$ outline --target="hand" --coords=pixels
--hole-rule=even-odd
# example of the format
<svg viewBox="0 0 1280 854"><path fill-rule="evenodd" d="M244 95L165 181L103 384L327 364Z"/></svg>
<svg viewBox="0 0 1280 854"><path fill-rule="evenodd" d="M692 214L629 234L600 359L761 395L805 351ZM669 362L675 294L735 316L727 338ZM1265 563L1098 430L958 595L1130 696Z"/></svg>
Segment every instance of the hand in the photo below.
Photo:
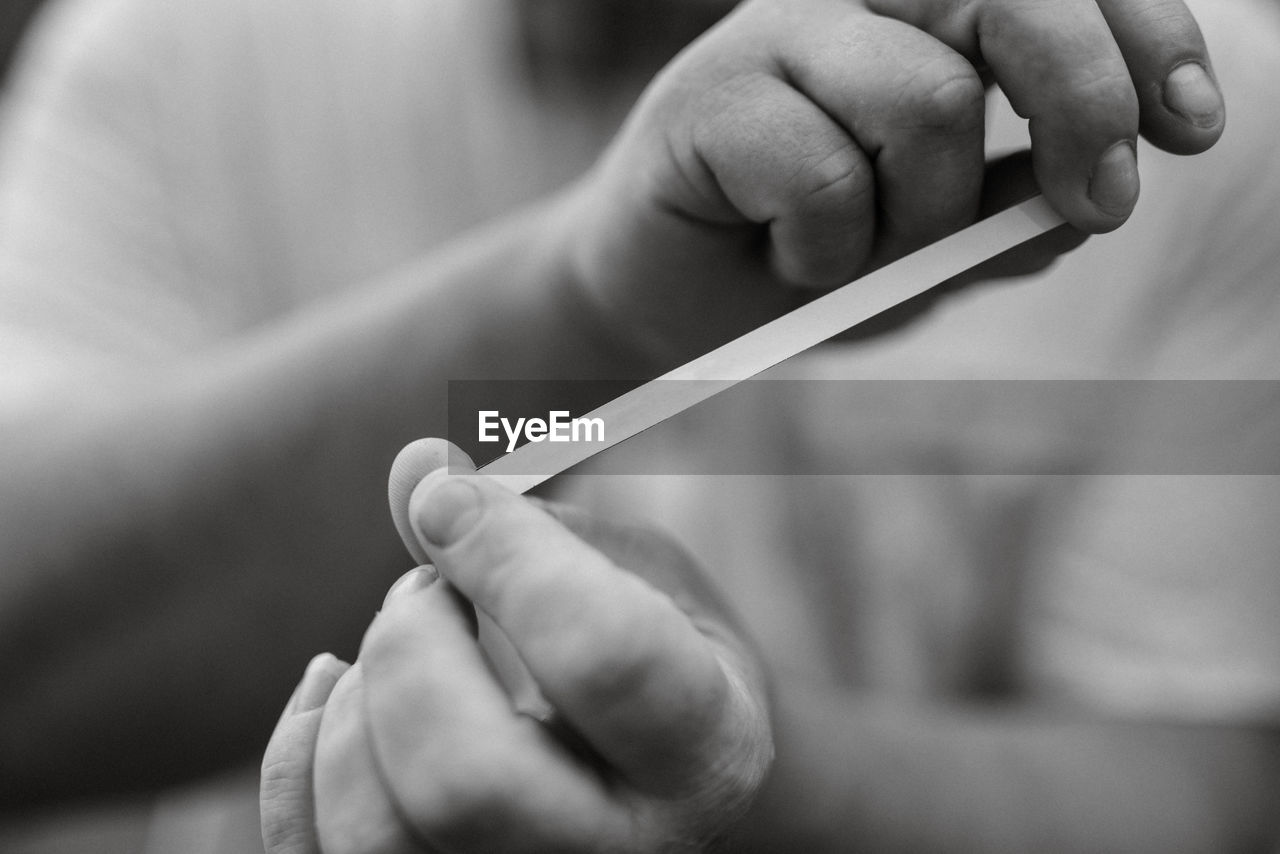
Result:
<svg viewBox="0 0 1280 854"><path fill-rule="evenodd" d="M1118 140L1132 138L1135 118L1143 136L1158 147L1182 155L1205 151L1219 139L1224 128L1225 108L1198 25L1182 0L1062 0L1052 3L1006 0L866 0L870 10L916 25L991 73L1021 115L1030 118L1039 179L1052 200L1068 204L1082 177L1095 173L1092 156Z"/></svg>
<svg viewBox="0 0 1280 854"><path fill-rule="evenodd" d="M1049 200L1078 230L1100 233L1121 225L1139 195L1134 143L1140 127L1158 145L1185 152L1207 149L1222 131L1223 108L1196 23L1180 2L974 0L851 0L753 0L744 4L679 56L655 79L599 165L572 193L564 234L576 293L612 327L669 365L792 308L802 297L793 286L826 289L972 222L989 187L984 179L984 72L992 74L1031 123L1035 177Z"/></svg>
<svg viewBox="0 0 1280 854"><path fill-rule="evenodd" d="M437 567L416 569L394 586L350 670L328 657L314 664L277 728L264 760L262 791L264 835L270 854L448 851L662 851L696 849L726 830L746 810L770 765L772 746L763 677L745 642L688 557L663 537L599 521L564 507L542 506L514 495L481 476L429 475L413 490L409 518L417 546L428 553ZM514 645L556 710L548 721L520 715L492 675L474 639L474 619L469 602L492 618Z"/></svg>

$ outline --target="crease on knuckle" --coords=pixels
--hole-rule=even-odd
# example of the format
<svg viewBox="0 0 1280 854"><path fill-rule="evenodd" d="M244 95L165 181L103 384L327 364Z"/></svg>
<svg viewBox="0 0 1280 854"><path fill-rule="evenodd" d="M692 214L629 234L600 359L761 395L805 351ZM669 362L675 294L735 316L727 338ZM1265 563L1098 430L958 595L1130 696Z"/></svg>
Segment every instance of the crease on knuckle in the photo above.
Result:
<svg viewBox="0 0 1280 854"><path fill-rule="evenodd" d="M1136 109L1136 91L1128 69L1122 63L1100 62L1091 67L1085 67L1071 80L1071 86L1077 97L1086 102L1108 107L1121 107Z"/></svg>
<svg viewBox="0 0 1280 854"><path fill-rule="evenodd" d="M464 559L457 562L463 577L452 579L471 598L480 602L491 603L510 593L514 584L517 588L523 575L519 570L527 560L526 553L529 542L539 540L538 532L532 520L505 507L488 508L483 522L468 535L470 547Z"/></svg>
<svg viewBox="0 0 1280 854"><path fill-rule="evenodd" d="M850 141L840 148L803 158L789 182L793 189L795 198L793 208L798 214L813 209L825 209L831 206L846 208L854 204L870 191L870 182L854 143Z"/></svg>
<svg viewBox="0 0 1280 854"><path fill-rule="evenodd" d="M980 126L984 119L985 90L975 70L958 56L937 57L917 68L905 85L899 108L908 125L914 128L935 130L947 133L967 133Z"/></svg>
<svg viewBox="0 0 1280 854"><path fill-rule="evenodd" d="M792 202L784 216L793 219L788 231L802 237L801 244L788 246L790 250L775 260L775 272L788 284L805 287L825 287L843 283L852 273L850 258L858 247L848 239L850 223L859 221L875 208L875 183L861 155L852 142L844 148L828 153L801 166L791 180L793 187Z"/></svg>
<svg viewBox="0 0 1280 854"><path fill-rule="evenodd" d="M1139 107L1136 90L1127 70L1122 67L1091 71L1088 67L1072 75L1067 87L1070 94L1071 113L1091 125L1099 125L1114 129L1120 136L1131 137L1136 136L1139 119Z"/></svg>

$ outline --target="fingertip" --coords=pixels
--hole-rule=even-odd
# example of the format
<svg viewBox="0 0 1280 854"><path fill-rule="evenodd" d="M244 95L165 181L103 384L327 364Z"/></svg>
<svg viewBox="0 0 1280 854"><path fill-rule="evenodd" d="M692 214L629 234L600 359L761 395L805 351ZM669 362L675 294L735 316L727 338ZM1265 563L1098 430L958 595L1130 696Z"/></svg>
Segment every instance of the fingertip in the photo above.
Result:
<svg viewBox="0 0 1280 854"><path fill-rule="evenodd" d="M324 705L341 675L346 671L349 665L326 651L312 658L288 703L285 712L286 716L300 714L318 709Z"/></svg>
<svg viewBox="0 0 1280 854"><path fill-rule="evenodd" d="M396 580L388 590L384 598L384 608L397 596L406 596L428 587L439 578L439 574L431 564L424 564L409 571Z"/></svg>
<svg viewBox="0 0 1280 854"><path fill-rule="evenodd" d="M1224 102L1219 88L1205 66L1198 62L1189 61L1176 66L1167 77L1164 86L1164 102L1167 108L1198 129L1215 129L1223 122Z"/></svg>
<svg viewBox="0 0 1280 854"><path fill-rule="evenodd" d="M1188 155L1200 153L1209 149L1219 140L1225 127L1226 113L1225 101L1215 77L1207 64L1198 60L1187 60L1175 66L1166 77L1160 90L1158 104L1151 105L1144 111L1143 134L1157 146L1172 153Z"/></svg>
<svg viewBox="0 0 1280 854"><path fill-rule="evenodd" d="M1136 206L1140 190L1135 146L1129 139L1122 139L1102 148L1065 146L1049 130L1033 126L1033 158L1035 177L1045 197L1066 222L1084 232L1094 234L1110 232L1124 224ZM1090 150L1097 151L1090 160Z"/></svg>
<svg viewBox="0 0 1280 854"><path fill-rule="evenodd" d="M1140 187L1136 150L1133 141L1123 140L1112 145L1103 152L1096 162L1088 183L1088 196L1101 216L1103 225L1116 227L1125 221L1137 203Z"/></svg>
<svg viewBox="0 0 1280 854"><path fill-rule="evenodd" d="M450 472L471 472L475 470L474 462L460 449L444 439L425 438L409 443L399 452L391 466L388 482L388 501L394 525L409 552L419 564L426 564L430 560L423 546L419 541L410 522L410 501L415 488L431 473L438 470Z"/></svg>
<svg viewBox="0 0 1280 854"><path fill-rule="evenodd" d="M1171 153L1187 155L1206 151L1218 141L1225 126L1225 105L1222 93L1212 69L1208 48L1195 16L1183 0L1147 0L1139 4L1125 0L1099 0L1099 5L1121 50L1140 99L1142 135L1154 145Z"/></svg>

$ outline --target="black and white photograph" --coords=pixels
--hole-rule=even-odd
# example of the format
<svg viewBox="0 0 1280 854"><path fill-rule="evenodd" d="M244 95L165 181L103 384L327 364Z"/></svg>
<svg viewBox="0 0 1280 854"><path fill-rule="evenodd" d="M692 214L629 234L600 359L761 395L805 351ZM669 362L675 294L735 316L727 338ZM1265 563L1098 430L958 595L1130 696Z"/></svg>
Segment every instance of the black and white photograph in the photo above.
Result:
<svg viewBox="0 0 1280 854"><path fill-rule="evenodd" d="M1280 854L1280 0L0 0L0 854Z"/></svg>

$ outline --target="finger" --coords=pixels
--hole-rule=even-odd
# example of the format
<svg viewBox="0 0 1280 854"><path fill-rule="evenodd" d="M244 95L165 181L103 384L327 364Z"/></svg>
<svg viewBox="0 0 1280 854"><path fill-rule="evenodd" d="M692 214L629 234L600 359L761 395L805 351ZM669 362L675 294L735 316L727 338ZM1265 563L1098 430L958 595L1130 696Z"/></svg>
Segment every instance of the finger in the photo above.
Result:
<svg viewBox="0 0 1280 854"><path fill-rule="evenodd" d="M260 781L260 813L264 846L267 854L319 854L320 850L315 832L313 791L312 784L316 742L326 701L339 678L349 666L328 654L321 654L310 662L303 677L286 707L264 753Z"/></svg>
<svg viewBox="0 0 1280 854"><path fill-rule="evenodd" d="M1042 271L1053 264L1059 257L1079 247L1088 239L1088 235L1069 225L1065 224L990 259L946 283L952 290L968 286L972 282L1031 275ZM981 216L985 218L1032 197L1038 192L1029 152L1022 150L1003 156L988 163L984 183Z"/></svg>
<svg viewBox="0 0 1280 854"><path fill-rule="evenodd" d="M414 534L408 520L409 499L413 489L429 473L443 467L454 473L475 471L475 465L462 450L445 440L430 438L409 443L398 455L392 465L389 480L389 499L393 521L403 541L413 557L421 564L426 564L430 558ZM481 645L504 687L521 710L544 714L551 710L539 692L534 681L507 640L486 617L480 617L472 633L479 636ZM434 572L429 566L421 568Z"/></svg>
<svg viewBox="0 0 1280 854"><path fill-rule="evenodd" d="M1007 279L1029 276L1048 268L1061 256L1077 248L1087 239L1087 235L1069 225L1064 224L996 256L854 327L836 338L841 342L861 341L898 331L921 318L953 294ZM981 217L991 216L1039 192L1032 173L1029 152L1020 151L998 159L988 165L982 200Z"/></svg>
<svg viewBox="0 0 1280 854"><path fill-rule="evenodd" d="M1089 232L1109 231L1124 222L1137 202L1139 184L1134 143L1139 129L1139 101L1121 50L1095 0L963 0L868 0L871 9L918 26L956 50L985 63L1019 115L1029 118L1036 178L1049 201L1072 225Z"/></svg>
<svg viewBox="0 0 1280 854"><path fill-rule="evenodd" d="M751 670L755 653L749 649L749 634L720 592L690 554L669 538L649 528L622 524L592 515L580 507L534 497L530 502L544 510L574 534L599 551L617 566L640 577L670 597L701 633L729 651L744 671ZM758 674L753 684L763 685L763 674Z"/></svg>
<svg viewBox="0 0 1280 854"><path fill-rule="evenodd" d="M452 472L466 472L475 470L475 465L461 449L443 439L426 438L412 441L402 449L392 463L388 480L388 499L393 522L405 546L418 564L427 564L429 559L414 535L408 520L409 498L414 488L430 472L446 467Z"/></svg>
<svg viewBox="0 0 1280 854"><path fill-rule="evenodd" d="M1220 138L1225 124L1225 104L1213 73L1207 48L1198 25L1182 0L1099 0L1099 5L1124 56L1137 91L1141 109L1140 126L1143 135L1154 144L1174 153L1191 154L1206 150Z"/></svg>
<svg viewBox="0 0 1280 854"><path fill-rule="evenodd" d="M829 14L816 16L806 7L802 25L792 28L779 57L786 76L802 92L840 122L874 164L878 262L886 261L940 238L974 221L982 188L985 98L983 85L974 67L956 52L929 35L899 21L868 15L842 0L822 0Z"/></svg>
<svg viewBox="0 0 1280 854"><path fill-rule="evenodd" d="M582 838L598 840L603 847L627 839L631 822L623 805L614 802L597 772L587 770L532 719L517 715L488 668L469 632L468 618L455 591L443 582L429 583L425 574L420 582L397 585L367 634L360 655L368 731L375 758L399 811L422 838L450 851L580 850Z"/></svg>
<svg viewBox="0 0 1280 854"><path fill-rule="evenodd" d="M872 166L849 134L806 97L774 75L760 74L739 85L714 89L719 101L704 106L705 120L694 126L692 150L697 151L697 168L707 168L729 204L745 219L768 227L767 259L773 273L783 282L801 287L828 288L848 282L864 265L871 252L876 223L875 192Z"/></svg>
<svg viewBox="0 0 1280 854"><path fill-rule="evenodd" d="M649 789L684 785L733 751L720 728L739 698L712 647L670 599L631 573L624 572L541 510L483 477L436 474L423 481L411 496L410 517L442 576L450 580L479 608L488 613L513 642L550 701L610 764L636 785Z"/></svg>
<svg viewBox="0 0 1280 854"><path fill-rule="evenodd" d="M368 736L362 698L361 667L358 663L342 676L329 699L320 725L315 754L314 791L317 835L323 854L423 854L431 849L416 841L402 819L380 776Z"/></svg>

